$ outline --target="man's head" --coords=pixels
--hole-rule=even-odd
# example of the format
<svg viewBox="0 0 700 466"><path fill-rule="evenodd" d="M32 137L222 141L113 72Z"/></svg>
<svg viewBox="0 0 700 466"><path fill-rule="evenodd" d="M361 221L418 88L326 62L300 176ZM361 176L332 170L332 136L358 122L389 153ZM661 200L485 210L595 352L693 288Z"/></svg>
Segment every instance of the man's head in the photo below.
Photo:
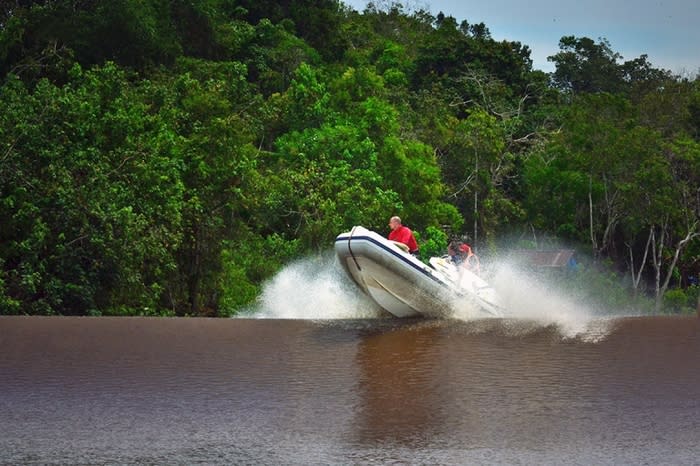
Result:
<svg viewBox="0 0 700 466"><path fill-rule="evenodd" d="M402 225L400 217L396 216L394 216L390 218L389 223L389 227L390 227L392 231L397 229L398 228Z"/></svg>

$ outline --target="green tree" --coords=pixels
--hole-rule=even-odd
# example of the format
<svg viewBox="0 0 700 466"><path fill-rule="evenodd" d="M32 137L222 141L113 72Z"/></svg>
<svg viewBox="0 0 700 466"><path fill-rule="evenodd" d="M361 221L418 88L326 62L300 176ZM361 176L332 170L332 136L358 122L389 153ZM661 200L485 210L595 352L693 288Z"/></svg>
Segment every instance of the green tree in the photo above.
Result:
<svg viewBox="0 0 700 466"><path fill-rule="evenodd" d="M577 38L573 36L563 36L559 42L560 52L547 58L555 64L556 69L552 77L556 86L563 90L575 93L608 92L616 92L622 89L622 73L617 61L623 57L611 49L610 43L604 39L597 43L588 37Z"/></svg>
<svg viewBox="0 0 700 466"><path fill-rule="evenodd" d="M256 167L257 148L253 143L256 137L256 117L245 109L256 107L258 96L252 94L245 78L246 68L242 64L233 62L210 63L193 60L180 61L183 72L173 84L173 104L176 109L173 124L177 127L183 168L182 177L184 188L182 213L183 239L178 250L179 280L173 282L168 294L173 301L171 305L180 313L216 313L220 291L218 287L222 264L222 251L225 240L234 236L242 224L246 210L246 180Z"/></svg>
<svg viewBox="0 0 700 466"><path fill-rule="evenodd" d="M4 84L0 99L8 112L3 114L0 139L7 142L0 168L0 194L3 224L0 256L4 261L2 274L6 297L21 303L22 312L43 314L101 312L123 306L139 309L157 307L167 274L174 268L173 250L179 244L179 206L183 187L179 180L179 169L170 132L159 114L150 113L139 90L130 85L125 74L115 66L109 65L85 73L77 66L72 69L72 83L58 88L43 79L32 93L13 76Z"/></svg>

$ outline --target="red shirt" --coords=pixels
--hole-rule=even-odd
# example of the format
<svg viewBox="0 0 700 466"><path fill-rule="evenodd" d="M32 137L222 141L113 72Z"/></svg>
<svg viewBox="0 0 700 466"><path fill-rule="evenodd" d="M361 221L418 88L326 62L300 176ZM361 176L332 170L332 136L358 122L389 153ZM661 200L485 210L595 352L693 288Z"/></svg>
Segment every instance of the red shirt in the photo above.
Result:
<svg viewBox="0 0 700 466"><path fill-rule="evenodd" d="M401 226L395 230L393 230L389 233L388 238L389 240L399 242L407 245L410 252L414 252L418 250L418 246L412 232L407 226Z"/></svg>

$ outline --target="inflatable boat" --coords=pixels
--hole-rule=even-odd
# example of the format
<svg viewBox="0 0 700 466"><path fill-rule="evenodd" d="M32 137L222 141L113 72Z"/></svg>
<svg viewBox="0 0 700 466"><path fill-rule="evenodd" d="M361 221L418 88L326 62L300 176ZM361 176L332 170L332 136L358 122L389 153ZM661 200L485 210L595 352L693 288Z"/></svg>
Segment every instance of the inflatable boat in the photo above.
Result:
<svg viewBox="0 0 700 466"><path fill-rule="evenodd" d="M358 287L384 310L397 317L449 317L459 300L469 300L487 317L503 317L503 308L494 290L483 279L462 267L458 267L447 257L432 257L427 265L409 253L403 244L393 242L376 233L361 226L355 226L350 231L342 233L336 237L334 249L341 266Z"/></svg>

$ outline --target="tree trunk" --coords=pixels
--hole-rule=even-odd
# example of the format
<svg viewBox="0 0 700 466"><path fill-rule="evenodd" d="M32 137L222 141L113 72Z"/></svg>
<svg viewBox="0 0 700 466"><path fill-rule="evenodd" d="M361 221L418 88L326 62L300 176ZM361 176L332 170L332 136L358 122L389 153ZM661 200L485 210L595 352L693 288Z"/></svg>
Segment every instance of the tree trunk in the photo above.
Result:
<svg viewBox="0 0 700 466"><path fill-rule="evenodd" d="M661 270L664 246L666 222L665 221L661 231L661 235L657 248L656 236L654 233L654 239L652 243L652 252L654 260L653 259L655 274L655 312L659 312L662 300L661 287Z"/></svg>
<svg viewBox="0 0 700 466"><path fill-rule="evenodd" d="M665 224L662 230L662 235L659 244L659 251L655 258L656 276L656 288L655 311L657 312L660 310L663 296L667 289L675 267L679 259L682 250L688 242L696 237L700 236L700 233L696 232L698 222L695 222L690 228L685 238L681 240L676 244L673 258L666 272L663 284L661 284L661 268L663 257L663 244L665 236Z"/></svg>
<svg viewBox="0 0 700 466"><path fill-rule="evenodd" d="M597 242L595 237L594 228L593 211L592 188L592 176L589 176L589 190L588 194L589 206L589 230L590 238L595 259L599 258Z"/></svg>
<svg viewBox="0 0 700 466"><path fill-rule="evenodd" d="M652 239L654 236L654 232L653 227L650 227L649 233L646 245L644 250L644 254L640 264L638 272L635 269L633 251L632 247L628 245L630 256L630 270L632 278L632 283L634 295L635 300L638 296L639 290L639 286L644 268L646 264L649 251Z"/></svg>
<svg viewBox="0 0 700 466"><path fill-rule="evenodd" d="M623 215L619 207L619 202L620 192L614 189L611 191L608 186L607 175L605 178L605 218L606 223L602 238L600 249L601 254L606 251L609 251L613 245L612 237L613 237L615 230L620 219Z"/></svg>
<svg viewBox="0 0 700 466"><path fill-rule="evenodd" d="M478 179L479 160L478 151L475 151L475 167L474 171L475 175L474 197L473 216L474 216L473 233L472 249L477 253L478 227L478 184L479 177Z"/></svg>

